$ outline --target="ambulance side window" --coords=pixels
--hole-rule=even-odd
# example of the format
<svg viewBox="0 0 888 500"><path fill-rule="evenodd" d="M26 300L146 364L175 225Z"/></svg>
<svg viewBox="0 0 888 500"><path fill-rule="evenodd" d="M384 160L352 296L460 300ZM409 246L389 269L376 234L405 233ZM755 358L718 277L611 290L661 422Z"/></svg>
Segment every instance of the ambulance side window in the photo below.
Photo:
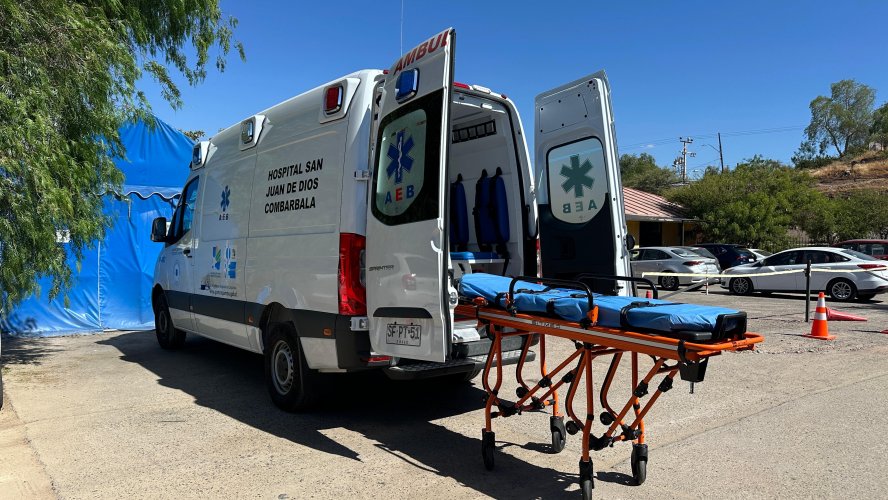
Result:
<svg viewBox="0 0 888 500"><path fill-rule="evenodd" d="M195 178L186 185L179 200L179 204L175 210L170 228L170 237L167 245L174 244L191 229L193 223L194 213L198 192L199 178Z"/></svg>
<svg viewBox="0 0 888 500"><path fill-rule="evenodd" d="M409 103L387 115L382 121L377 141L374 175L372 213L379 220L388 225L395 225L438 218L438 179L440 166L441 108L443 90Z"/></svg>

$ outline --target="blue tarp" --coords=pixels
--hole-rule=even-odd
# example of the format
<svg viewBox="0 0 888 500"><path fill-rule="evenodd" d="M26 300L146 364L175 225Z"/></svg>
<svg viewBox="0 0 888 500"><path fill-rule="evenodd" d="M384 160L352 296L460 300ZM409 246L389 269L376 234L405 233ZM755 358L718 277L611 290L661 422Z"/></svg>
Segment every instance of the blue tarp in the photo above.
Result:
<svg viewBox="0 0 888 500"><path fill-rule="evenodd" d="M653 299L593 294L593 302L599 309L598 324L605 327L625 328L621 320L621 310L632 304L642 304L644 307L633 307L627 310L628 327L663 332L691 331L696 332L713 332L719 315L735 314L739 311L721 307L679 303ZM515 305L519 312L553 314L563 319L578 322L586 317L589 308L587 293L576 290L554 288L550 290L542 285L520 281L515 286ZM509 290L511 278L481 273L464 274L460 282L460 295L469 298L482 297L502 308L505 304L505 295ZM518 293L525 289L527 293Z"/></svg>
<svg viewBox="0 0 888 500"><path fill-rule="evenodd" d="M115 163L125 174L123 193L105 196L105 213L113 215L115 221L105 238L85 253L78 273L73 257L68 260L74 272L72 288L66 292L70 303L66 308L62 295L51 301L47 297L51 280L40 280L41 293L25 300L3 320L2 329L8 333L47 336L93 332L109 329L150 329L154 327L150 296L155 261L163 245L150 241L151 222L156 217L171 217L173 197L178 194L188 174L193 142L176 129L157 119L153 129L140 121L120 128L121 139L126 149L126 160L116 158Z"/></svg>

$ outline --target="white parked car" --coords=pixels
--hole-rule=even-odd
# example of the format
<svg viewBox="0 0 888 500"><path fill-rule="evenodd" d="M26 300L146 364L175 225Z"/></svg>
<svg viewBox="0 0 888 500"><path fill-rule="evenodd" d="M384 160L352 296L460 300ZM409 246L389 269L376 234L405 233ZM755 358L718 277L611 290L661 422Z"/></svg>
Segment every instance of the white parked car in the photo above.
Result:
<svg viewBox="0 0 888 500"><path fill-rule="evenodd" d="M704 256L687 247L644 247L631 250L630 263L633 276L641 277L643 273L654 272L677 273L718 274L720 270L716 259ZM687 285L704 281L704 277L685 277L663 276L655 277L651 276L652 281L657 282L661 288L668 290L676 290L681 285Z"/></svg>
<svg viewBox="0 0 888 500"><path fill-rule="evenodd" d="M758 261L760 261L774 254L771 252L765 250L754 248L749 248L749 251L753 253Z"/></svg>
<svg viewBox="0 0 888 500"><path fill-rule="evenodd" d="M775 254L754 263L733 267L723 272L722 286L729 289L732 293L746 295L756 292L806 292L806 279L803 271L808 261L812 262L811 285L811 292L826 292L833 300L846 301L856 298L860 300L869 300L877 294L888 291L888 264L873 257L853 250L827 247L808 247L787 250ZM769 273L790 270L800 271L789 274L767 275ZM843 272L817 272L826 270ZM754 275L749 277L731 275Z"/></svg>

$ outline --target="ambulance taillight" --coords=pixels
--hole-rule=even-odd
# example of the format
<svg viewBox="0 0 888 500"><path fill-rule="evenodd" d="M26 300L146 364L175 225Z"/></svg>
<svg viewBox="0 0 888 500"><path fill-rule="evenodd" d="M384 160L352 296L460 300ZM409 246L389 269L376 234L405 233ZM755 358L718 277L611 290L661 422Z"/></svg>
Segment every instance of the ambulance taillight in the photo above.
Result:
<svg viewBox="0 0 888 500"><path fill-rule="evenodd" d="M343 87L341 84L329 87L325 90L324 105L324 110L325 114L329 115L337 112L341 109L343 100Z"/></svg>
<svg viewBox="0 0 888 500"><path fill-rule="evenodd" d="M340 233L339 258L338 291L339 299L339 314L350 316L362 316L367 314L366 299L366 283L364 266L366 243L365 236L349 233Z"/></svg>

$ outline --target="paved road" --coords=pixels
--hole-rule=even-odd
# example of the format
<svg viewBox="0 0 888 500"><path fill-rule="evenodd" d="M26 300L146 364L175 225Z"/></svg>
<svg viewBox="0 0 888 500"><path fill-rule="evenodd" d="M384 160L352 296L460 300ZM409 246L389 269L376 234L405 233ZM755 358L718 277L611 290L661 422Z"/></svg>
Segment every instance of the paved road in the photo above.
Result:
<svg viewBox="0 0 888 500"><path fill-rule="evenodd" d="M477 384L394 383L372 373L335 377L329 386L334 399L312 414L290 415L275 409L264 390L261 357L191 336L182 352L161 351L150 332L113 332L99 335L27 340L3 339L7 403L0 415L0 498L241 497L476 498L480 497L579 498L576 483L579 441L573 436L561 454L549 454L548 417L535 413L495 421L499 451L496 471L486 472L480 461L481 391ZM888 328L888 307L884 301L834 307L871 318L869 323L830 323L838 341L822 342L797 337L809 328L802 320L804 301L792 296L738 298L717 292L678 295L677 300L738 307L750 313L750 329L766 334L766 343L755 353L727 354L711 361L706 381L691 395L683 381L661 399L647 420L650 463L646 484L630 487L629 447L620 444L595 454L596 496L603 498L733 498L888 497L888 480L882 456L888 447L888 362L888 336L876 332ZM564 356L573 348L566 342L553 348ZM606 368L599 362L597 376Z"/></svg>

